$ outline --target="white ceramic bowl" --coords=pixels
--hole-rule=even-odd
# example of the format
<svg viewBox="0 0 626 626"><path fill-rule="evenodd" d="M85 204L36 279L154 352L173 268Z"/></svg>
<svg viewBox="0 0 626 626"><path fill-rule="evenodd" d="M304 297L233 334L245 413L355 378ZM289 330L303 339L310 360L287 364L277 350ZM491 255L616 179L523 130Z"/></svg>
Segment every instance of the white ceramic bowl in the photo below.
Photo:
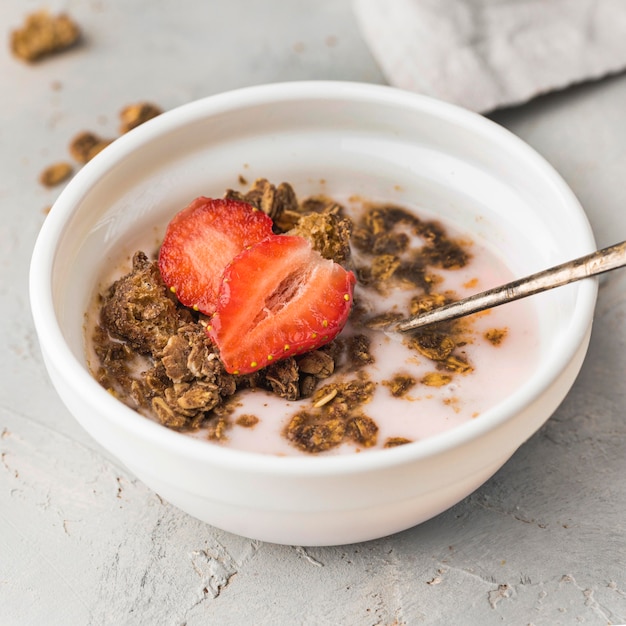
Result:
<svg viewBox="0 0 626 626"><path fill-rule="evenodd" d="M90 375L85 359L84 312L101 271L139 238L168 222L174 207L184 207L192 196L221 194L241 175L290 181L301 195L319 191L321 179L327 192L426 205L462 228L486 238L503 253L513 271L521 276L595 250L589 223L575 197L554 170L522 141L485 118L450 105L387 87L333 82L302 82L255 87L213 96L172 110L121 137L81 170L62 193L45 222L33 254L30 279L32 311L46 366L59 395L82 426L148 486L187 513L228 531L271 542L306 545L344 544L383 536L425 521L463 499L497 471L524 441L546 421L568 392L582 364L590 335L597 285L592 279L532 297L540 316L541 354L536 371L514 394L475 420L426 440L392 449L329 457L277 457L228 449L173 432L137 414L107 393Z"/></svg>

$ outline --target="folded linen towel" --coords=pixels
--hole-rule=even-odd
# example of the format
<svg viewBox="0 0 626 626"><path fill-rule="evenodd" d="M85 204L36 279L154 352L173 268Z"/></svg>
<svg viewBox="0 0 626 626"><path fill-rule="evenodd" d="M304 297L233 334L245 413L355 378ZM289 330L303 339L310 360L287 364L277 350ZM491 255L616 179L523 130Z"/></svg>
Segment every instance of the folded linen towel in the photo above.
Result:
<svg viewBox="0 0 626 626"><path fill-rule="evenodd" d="M387 79L391 85L429 95L481 112L524 102L537 95L582 81L599 78L626 68L626 0L353 0L353 7L364 37Z"/></svg>

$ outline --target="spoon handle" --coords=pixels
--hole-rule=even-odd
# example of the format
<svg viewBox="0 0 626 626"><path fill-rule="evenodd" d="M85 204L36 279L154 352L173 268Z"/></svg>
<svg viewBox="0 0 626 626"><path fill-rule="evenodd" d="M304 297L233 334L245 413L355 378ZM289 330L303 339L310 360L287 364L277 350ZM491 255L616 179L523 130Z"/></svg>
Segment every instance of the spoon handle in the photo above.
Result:
<svg viewBox="0 0 626 626"><path fill-rule="evenodd" d="M626 265L626 241L625 241L584 256L497 287L488 290L396 323L389 329L403 332L413 330L426 325L463 316L507 303L560 286L622 267Z"/></svg>

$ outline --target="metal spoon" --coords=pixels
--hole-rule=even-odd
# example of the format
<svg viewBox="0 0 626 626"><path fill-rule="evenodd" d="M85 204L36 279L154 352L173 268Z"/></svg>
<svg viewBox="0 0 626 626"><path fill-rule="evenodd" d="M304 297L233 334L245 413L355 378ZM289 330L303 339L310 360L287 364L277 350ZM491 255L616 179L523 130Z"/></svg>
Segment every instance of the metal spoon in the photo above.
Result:
<svg viewBox="0 0 626 626"><path fill-rule="evenodd" d="M460 317L510 302L579 280L626 266L626 240L590 254L488 290L390 325L386 330L406 332L431 324Z"/></svg>

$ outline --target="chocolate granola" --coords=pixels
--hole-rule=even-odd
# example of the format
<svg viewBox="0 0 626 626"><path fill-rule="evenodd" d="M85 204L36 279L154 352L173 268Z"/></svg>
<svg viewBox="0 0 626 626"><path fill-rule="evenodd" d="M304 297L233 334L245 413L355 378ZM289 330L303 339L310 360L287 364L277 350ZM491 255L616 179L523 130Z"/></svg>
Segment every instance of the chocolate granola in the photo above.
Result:
<svg viewBox="0 0 626 626"><path fill-rule="evenodd" d="M75 45L80 40L80 28L70 16L64 13L52 15L45 9L26 15L24 26L11 32L10 45L12 53L17 57L29 62L33 62L47 56L61 52Z"/></svg>

